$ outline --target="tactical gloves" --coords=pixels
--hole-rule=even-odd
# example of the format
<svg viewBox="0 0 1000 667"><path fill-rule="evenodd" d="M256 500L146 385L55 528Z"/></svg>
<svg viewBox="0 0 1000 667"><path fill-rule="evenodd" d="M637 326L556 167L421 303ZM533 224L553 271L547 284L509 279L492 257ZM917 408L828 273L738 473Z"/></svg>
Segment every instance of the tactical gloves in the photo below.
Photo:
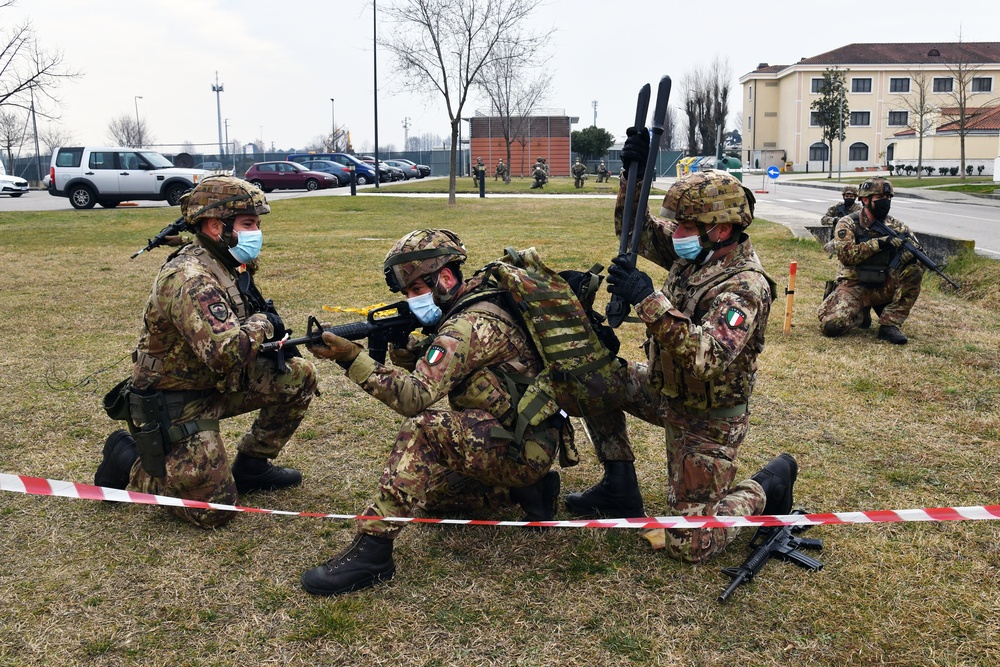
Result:
<svg viewBox="0 0 1000 667"><path fill-rule="evenodd" d="M315 357L337 361L343 368L347 369L363 349L359 344L324 330L322 337L323 345L311 345L307 348Z"/></svg>
<svg viewBox="0 0 1000 667"><path fill-rule="evenodd" d="M642 179L649 151L650 143L650 134L648 129L644 127L640 128L630 127L626 132L627 138L620 153L620 157L623 166L627 173L633 161L637 164L637 176Z"/></svg>
<svg viewBox="0 0 1000 667"><path fill-rule="evenodd" d="M286 335L287 331L282 319L277 313L266 311L262 313L272 325L274 331L272 336L266 340L273 341L281 340Z"/></svg>
<svg viewBox="0 0 1000 667"><path fill-rule="evenodd" d="M612 260L612 264L608 270L608 292L618 296L631 305L637 305L654 292L653 283L649 276L636 268L630 266L627 258L622 254Z"/></svg>
<svg viewBox="0 0 1000 667"><path fill-rule="evenodd" d="M905 240L900 237L881 237L877 239L880 250L895 249L899 249L904 244Z"/></svg>

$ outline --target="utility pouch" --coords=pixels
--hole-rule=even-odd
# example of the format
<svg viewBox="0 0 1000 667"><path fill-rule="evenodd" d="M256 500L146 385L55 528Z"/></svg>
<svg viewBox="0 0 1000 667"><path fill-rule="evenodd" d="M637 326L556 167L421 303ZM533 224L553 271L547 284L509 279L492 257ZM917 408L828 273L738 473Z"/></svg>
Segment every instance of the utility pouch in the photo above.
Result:
<svg viewBox="0 0 1000 667"><path fill-rule="evenodd" d="M141 429L134 437L142 468L153 477L161 478L166 476L165 459L165 450L160 425L154 422L144 423Z"/></svg>
<svg viewBox="0 0 1000 667"><path fill-rule="evenodd" d="M857 268L858 281L866 285L879 286L884 285L888 277L889 271L889 267L885 266L871 265L859 265Z"/></svg>
<svg viewBox="0 0 1000 667"><path fill-rule="evenodd" d="M103 407L106 413L112 420L119 421L130 421L129 407L127 397L127 392L130 386L131 378L128 378L115 385L111 390L107 392L103 399Z"/></svg>
<svg viewBox="0 0 1000 667"><path fill-rule="evenodd" d="M836 288L836 281L832 280L827 280L824 287L823 300L825 300Z"/></svg>

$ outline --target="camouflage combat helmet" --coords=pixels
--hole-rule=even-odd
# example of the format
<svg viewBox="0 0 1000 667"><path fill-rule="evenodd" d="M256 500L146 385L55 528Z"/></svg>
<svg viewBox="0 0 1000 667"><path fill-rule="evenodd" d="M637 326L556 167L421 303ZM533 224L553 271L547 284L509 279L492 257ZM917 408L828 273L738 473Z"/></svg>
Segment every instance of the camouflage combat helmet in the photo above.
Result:
<svg viewBox="0 0 1000 667"><path fill-rule="evenodd" d="M862 198L880 194L884 195L890 198L894 196L894 191L891 182L884 178L877 177L865 181L858 187L858 196Z"/></svg>
<svg viewBox="0 0 1000 667"><path fill-rule="evenodd" d="M459 238L454 232L444 229L423 229L414 231L400 239L387 254L384 263L384 273L386 282L391 292L399 292L413 284L417 279L434 274L450 263L463 263L467 257L466 249Z"/></svg>
<svg viewBox="0 0 1000 667"><path fill-rule="evenodd" d="M182 196L180 202L181 213L191 226L202 220L212 218L228 220L244 214L261 216L270 212L270 208L262 191L243 179L231 176L210 176L201 180L196 187Z"/></svg>
<svg viewBox="0 0 1000 667"><path fill-rule="evenodd" d="M857 199L858 191L858 187L853 185L846 185L842 190L842 195L852 195Z"/></svg>
<svg viewBox="0 0 1000 667"><path fill-rule="evenodd" d="M699 227L720 224L733 224L745 229L752 223L755 200L752 194L739 180L725 172L710 170L704 170L681 177L670 187L664 199L660 215L681 222L691 222L698 223Z"/></svg>

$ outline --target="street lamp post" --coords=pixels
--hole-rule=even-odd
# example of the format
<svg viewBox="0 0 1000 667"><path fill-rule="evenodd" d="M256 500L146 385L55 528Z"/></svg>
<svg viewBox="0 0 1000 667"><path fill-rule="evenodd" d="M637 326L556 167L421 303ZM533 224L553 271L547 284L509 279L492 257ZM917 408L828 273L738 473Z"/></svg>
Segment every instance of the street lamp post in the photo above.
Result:
<svg viewBox="0 0 1000 667"><path fill-rule="evenodd" d="M212 87L213 92L215 92L217 97L218 134L220 157L223 153L223 137L222 128L221 105L221 99L220 95L224 90L223 85L218 83L218 74L216 70L216 82Z"/></svg>
<svg viewBox="0 0 1000 667"><path fill-rule="evenodd" d="M331 145L331 150L336 151L336 133L335 110L335 98L330 98L332 109L332 122Z"/></svg>
<svg viewBox="0 0 1000 667"><path fill-rule="evenodd" d="M134 96L134 100L136 116L136 143L139 144L137 147L141 147L141 140L140 124L139 115L137 101L144 98L141 96Z"/></svg>

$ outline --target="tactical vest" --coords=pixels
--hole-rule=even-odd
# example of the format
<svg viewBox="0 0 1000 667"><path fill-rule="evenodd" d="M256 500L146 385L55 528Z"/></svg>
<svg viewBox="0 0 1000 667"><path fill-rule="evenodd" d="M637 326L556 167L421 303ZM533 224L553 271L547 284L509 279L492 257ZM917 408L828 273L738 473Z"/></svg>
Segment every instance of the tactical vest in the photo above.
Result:
<svg viewBox="0 0 1000 667"><path fill-rule="evenodd" d="M875 286L883 285L888 278L890 264L897 254L897 250L893 248L888 248L877 252L861 263L849 268L854 273L851 277L866 285ZM863 226L860 220L861 212L857 211L849 216L854 224L854 234L856 243L861 244L869 241L877 237L871 230Z"/></svg>
<svg viewBox="0 0 1000 667"><path fill-rule="evenodd" d="M652 338L647 340L651 380L662 394L670 398L680 398L687 410L714 418L737 416L746 412L755 379L755 359L764 348L766 323L759 320L755 324L756 328L746 346L747 351L739 355L730 369L719 378L706 381L695 377L674 362L673 357L668 351L660 349ZM772 301L777 288L775 283L768 275L754 253L740 262L724 268L720 271L707 273L697 282L688 282L685 291L669 295L675 308L697 324L707 312L698 306L702 299L710 290L741 273L752 272L761 274L769 286Z"/></svg>
<svg viewBox="0 0 1000 667"><path fill-rule="evenodd" d="M545 265L534 248L520 251L508 247L503 258L487 265L476 274L481 284L463 297L452 311L490 300L504 304L504 315L509 322L515 316L528 333L534 346L544 363L543 369L533 377L496 368L492 369L506 388L510 397L512 434L515 441L520 442L528 426L536 426L562 411L571 416L584 417L619 408L623 400L625 366L598 333L600 321L595 321L596 314L584 301L590 303L602 278L594 270L582 275L591 277L582 281L583 301L570 285L566 278Z"/></svg>

